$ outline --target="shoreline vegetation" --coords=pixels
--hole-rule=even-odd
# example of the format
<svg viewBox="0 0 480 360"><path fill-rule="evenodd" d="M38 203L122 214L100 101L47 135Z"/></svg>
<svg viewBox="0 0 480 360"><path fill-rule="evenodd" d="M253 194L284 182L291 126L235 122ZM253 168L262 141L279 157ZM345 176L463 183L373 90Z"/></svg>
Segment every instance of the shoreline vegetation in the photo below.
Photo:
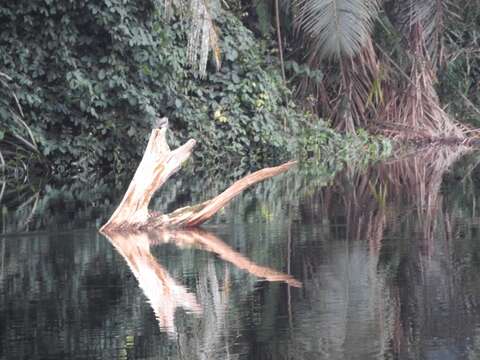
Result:
<svg viewBox="0 0 480 360"><path fill-rule="evenodd" d="M198 143L194 161L205 166L219 164L254 168L295 158L312 166L321 161L354 161L360 152L373 159L384 156L396 148L429 144L478 146L480 58L476 35L480 13L477 1L428 1L313 0L270 1L160 0L110 0L63 2L21 0L0 5L0 166L0 173L16 178L41 175L66 176L131 172L140 159L149 134L159 116L170 118L172 147L194 137Z"/></svg>

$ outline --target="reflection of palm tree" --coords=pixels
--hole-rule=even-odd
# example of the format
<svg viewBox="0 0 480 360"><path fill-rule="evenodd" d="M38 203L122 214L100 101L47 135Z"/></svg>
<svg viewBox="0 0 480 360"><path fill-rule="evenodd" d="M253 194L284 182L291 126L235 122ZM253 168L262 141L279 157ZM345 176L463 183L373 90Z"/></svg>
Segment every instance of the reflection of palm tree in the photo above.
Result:
<svg viewBox="0 0 480 360"><path fill-rule="evenodd" d="M348 171L336 180L337 185L323 190L321 200L322 204L321 209L323 216L329 217L333 212L331 207L334 202L340 200L345 205L346 236L350 239L368 239L372 250L378 254L387 224L389 224L392 231L399 231L400 222L397 215L391 210L404 207L409 212L416 211L418 221L413 224L408 223L407 226L415 225L415 232L423 234L424 248L425 255L430 253L436 225L442 205L442 198L440 189L444 176L453 163L466 153L467 148L463 147L452 148L448 147L432 147L422 152L372 167L366 171L356 172Z"/></svg>
<svg viewBox="0 0 480 360"><path fill-rule="evenodd" d="M433 258L435 247L441 245L442 233L448 233L448 223L445 219L448 214L444 214L444 205L441 187L445 175L450 168L468 149L461 147L452 148L448 147L432 147L422 152L381 166L377 168L376 177L379 184L385 187L386 191L384 200L388 209L398 209L403 208L412 213L412 217L403 216L399 218L394 212L389 212L387 222L391 225L389 237L396 233L407 231L412 234L421 234L421 239L407 242L406 253L398 259L398 263L394 272L396 279L403 280L391 282L389 288L392 300L394 315L394 323L392 339L395 352L401 354L408 348L415 348L419 335L412 333L412 327L407 323L412 317L412 310L416 319L429 316L418 309L424 309L421 304L425 302L424 286L419 287L417 281L425 282L429 267L436 265ZM394 264L382 264L387 267Z"/></svg>
<svg viewBox="0 0 480 360"><path fill-rule="evenodd" d="M34 190L30 184L18 184L14 181L13 181L4 178L0 180L0 203L7 205L12 211L13 216L0 218L1 232L4 233L19 231L30 230L29 226L34 216L40 201L40 192Z"/></svg>
<svg viewBox="0 0 480 360"><path fill-rule="evenodd" d="M105 235L126 261L153 308L161 329L171 334L176 334L174 319L176 308L180 307L191 313L202 314L202 309L194 294L188 291L184 286L177 283L151 253L150 246L168 243L173 243L179 247L194 246L216 254L221 258L246 271L253 275L271 281L283 281L291 286L300 287L301 283L290 276L267 267L259 266L241 254L237 252L214 235L202 230L164 230L148 233L117 233Z"/></svg>
<svg viewBox="0 0 480 360"><path fill-rule="evenodd" d="M368 265L363 270L369 270L369 288L373 290L370 295L373 306L377 306L378 323L384 350L392 346L395 352L399 353L415 346L419 335L412 332L412 327L405 321L430 316L428 312L419 311L428 294L423 292L425 279L428 274L437 273L438 255L436 258L435 246L442 246L442 239L447 236L451 237L453 222L445 208L441 187L445 175L452 165L468 150L464 147L432 147L412 156L408 156L371 167L367 171L355 172L347 171L337 178L334 186L322 190L303 211L310 211L312 218L328 219L332 225L330 229L337 237L350 240L346 247L347 251L345 263L352 267L354 250L360 240L368 241L369 248ZM320 275L309 275L314 281L305 282L306 292L319 291L312 297L325 298L326 280L318 281ZM308 254L302 262L306 268L306 273L320 273L315 267L319 257ZM336 291L334 285L327 285L330 291L346 299L344 304L348 304L350 281L346 275L346 292ZM342 314L343 309L332 307L331 312ZM382 250L385 239L389 239L387 248ZM398 253L391 250L392 245L399 248ZM354 272L349 272L347 276L359 276ZM343 336L342 330L337 334L337 338ZM420 327L424 326L420 320L416 320ZM348 328L347 320L345 320L344 329ZM342 204L340 210L335 204ZM336 230L345 228L345 232Z"/></svg>

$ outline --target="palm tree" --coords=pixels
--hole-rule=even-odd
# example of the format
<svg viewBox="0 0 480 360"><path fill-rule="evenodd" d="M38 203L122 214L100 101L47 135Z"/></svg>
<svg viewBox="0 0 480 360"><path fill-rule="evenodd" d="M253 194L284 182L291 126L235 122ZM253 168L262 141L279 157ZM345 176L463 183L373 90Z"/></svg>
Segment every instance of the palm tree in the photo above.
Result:
<svg viewBox="0 0 480 360"><path fill-rule="evenodd" d="M294 0L292 4L295 9L295 13L293 21L306 49L306 63L309 68L321 68L325 74L324 82L317 84L305 80L300 86L300 93L303 97L308 93L313 92L319 100L320 112L323 116L330 118L337 129L354 132L356 127L365 125L368 111L368 99L372 85L379 76L379 65L372 44L371 33L379 8L379 2L375 0Z"/></svg>
<svg viewBox="0 0 480 360"><path fill-rule="evenodd" d="M360 126L380 129L384 132L408 138L425 137L448 137L463 138L464 132L442 109L435 89L436 71L444 58L443 34L445 19L453 14L450 0L412 0L388 1L384 4L387 16L380 12L380 3L374 0L294 0L292 4L296 8L295 23L306 50L306 62L309 67L322 69L326 75L323 83L313 87L306 79L299 86L302 96L313 93L317 98L321 114L332 120L337 129L351 131ZM382 25L395 34L403 50L400 55L408 60L404 66L394 60L393 56L379 47L372 29L374 23L380 16Z"/></svg>
<svg viewBox="0 0 480 360"><path fill-rule="evenodd" d="M286 24L295 30L289 39L291 44L300 41L301 46L293 50L291 58L303 63L307 68L321 71L324 75L322 81L305 76L296 84L297 95L307 105L306 99L314 99L313 110L322 117L330 120L337 130L353 132L360 127L369 128L393 136L404 138L435 138L446 137L462 140L466 130L450 118L441 106L435 87L438 68L444 64L447 52L444 44L445 23L456 16L454 0L326 0L282 0L283 21L279 20L278 0L265 0L267 4L262 6L263 11L271 11L270 21L274 21L277 31L281 62L283 67L283 40L280 30L280 23ZM215 20L222 12L222 6L234 1L204 0L164 0L165 7L173 6L189 22L187 59L201 76L205 75L208 57L211 52L216 65L220 68L220 50ZM385 32L393 35L385 42ZM252 8L258 5L252 0Z"/></svg>
<svg viewBox="0 0 480 360"><path fill-rule="evenodd" d="M452 13L450 0L438 0L432 1L422 0L418 1L408 0L392 2L389 8L388 17L397 30L401 35L405 50L405 56L408 60L404 73L409 77L407 81L397 79L397 84L390 93L390 98L383 113L388 122L401 125L402 137L451 137L460 138L464 136L462 129L448 116L441 106L435 88L437 70L444 60L445 52L443 41L444 24L447 16ZM409 132L405 131L406 127L414 130Z"/></svg>

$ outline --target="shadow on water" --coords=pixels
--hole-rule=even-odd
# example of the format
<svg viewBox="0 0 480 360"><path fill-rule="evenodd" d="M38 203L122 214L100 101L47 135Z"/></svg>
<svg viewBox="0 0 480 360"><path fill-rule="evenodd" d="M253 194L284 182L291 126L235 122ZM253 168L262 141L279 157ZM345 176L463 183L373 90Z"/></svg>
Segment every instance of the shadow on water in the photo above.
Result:
<svg viewBox="0 0 480 360"><path fill-rule="evenodd" d="M0 358L76 358L267 359L467 359L480 357L480 208L480 154L466 149L436 147L360 169L346 168L314 177L302 169L263 183L243 194L203 230L181 230L109 236L107 241L93 230L36 233L2 237L0 249ZM100 223L123 190L120 184L116 194L90 194L82 188L64 189L73 205L54 187L39 192L36 209L28 229L80 227ZM198 202L209 196L205 187L216 193L231 179L220 179L218 184L178 177L156 200L156 206L168 211L187 202ZM3 229L12 230L25 219L11 211L2 221ZM80 209L87 220L66 216L65 208ZM36 202L31 200L24 209Z"/></svg>

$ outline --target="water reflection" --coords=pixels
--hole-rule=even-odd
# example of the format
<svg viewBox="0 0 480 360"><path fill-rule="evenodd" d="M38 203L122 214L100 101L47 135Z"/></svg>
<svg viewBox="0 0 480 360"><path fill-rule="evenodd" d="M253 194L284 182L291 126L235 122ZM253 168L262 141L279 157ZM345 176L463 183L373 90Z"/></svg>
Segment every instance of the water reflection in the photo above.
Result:
<svg viewBox="0 0 480 360"><path fill-rule="evenodd" d="M466 260L474 256L471 248L465 248L464 227L470 221L455 214L452 202L445 201L441 186L445 176L455 162L467 152L465 148L432 148L417 154L378 165L363 171L347 170L336 179L334 186L325 188L301 204L301 212L312 222L322 218L325 226L319 234L309 234L323 242L328 238L322 249L333 257L327 263L319 253L305 252L295 261L302 263L301 270L307 295L300 301L294 302L301 307L296 310L305 316L304 321L313 314L304 310L304 303L315 304L314 317L321 318L328 331L319 328L314 343L305 344L303 339L303 346L317 347L319 354L329 354L335 358L357 358L390 357L419 359L428 358L440 359L467 358L478 329L480 289L477 281L472 281L470 272L479 265L465 264ZM450 198L455 198L451 184L447 187Z"/></svg>
<svg viewBox="0 0 480 360"><path fill-rule="evenodd" d="M313 181L302 173L293 173L262 184L244 194L209 225L209 230L168 231L114 236L107 240L93 231L35 234L0 238L0 358L77 358L266 359L472 359L480 357L480 207L480 155L460 147L430 149L362 169L344 169L328 187L316 177ZM162 195L171 199L181 195L187 203L204 199L190 189L185 178L177 189L189 189ZM41 196L36 209L45 208ZM31 221L49 223L40 217ZM54 211L47 206L46 217Z"/></svg>
<svg viewBox="0 0 480 360"><path fill-rule="evenodd" d="M176 332L174 318L175 312L177 307L181 307L188 311L196 314L200 314L202 310L194 294L190 293L185 287L177 283L150 252L150 244L151 240L148 234L115 235L108 238L125 260L147 298L154 312L159 324L161 330L165 330L173 336Z"/></svg>
<svg viewBox="0 0 480 360"><path fill-rule="evenodd" d="M460 147L454 148L441 148L428 148L421 152L374 166L364 171L357 171L349 169L336 178L335 185L324 189L316 196L322 206L320 216L330 218L329 214L337 207L333 202L341 201L345 210L346 236L351 239L369 239L373 248L378 250L387 224L397 227L402 225L401 219L416 221L416 227L411 231L416 234L421 234L422 239L425 243L425 252L429 251L436 223L438 211L442 210L442 197L440 189L443 178L452 165L467 152L467 148ZM397 232L402 230L397 228L392 230Z"/></svg>
<svg viewBox="0 0 480 360"><path fill-rule="evenodd" d="M180 248L193 247L216 254L222 259L259 278L269 281L280 281L295 287L301 287L301 283L289 275L256 264L229 246L213 234L200 229L176 230L169 230L165 229L153 232L135 233L113 233L105 235L126 261L153 309L161 330L168 332L172 336L176 335L175 318L175 311L179 306L188 312L198 315L202 313L202 308L194 294L188 291L186 287L177 283L169 273L151 253L150 247L170 243ZM206 332L213 335L215 329L219 328L228 303L229 286L228 271L225 275L225 280L222 287L218 282L213 265L210 261L206 272L207 276L201 276L199 283L199 291L200 297L206 300L211 296L213 300L213 310L215 317L215 325Z"/></svg>

